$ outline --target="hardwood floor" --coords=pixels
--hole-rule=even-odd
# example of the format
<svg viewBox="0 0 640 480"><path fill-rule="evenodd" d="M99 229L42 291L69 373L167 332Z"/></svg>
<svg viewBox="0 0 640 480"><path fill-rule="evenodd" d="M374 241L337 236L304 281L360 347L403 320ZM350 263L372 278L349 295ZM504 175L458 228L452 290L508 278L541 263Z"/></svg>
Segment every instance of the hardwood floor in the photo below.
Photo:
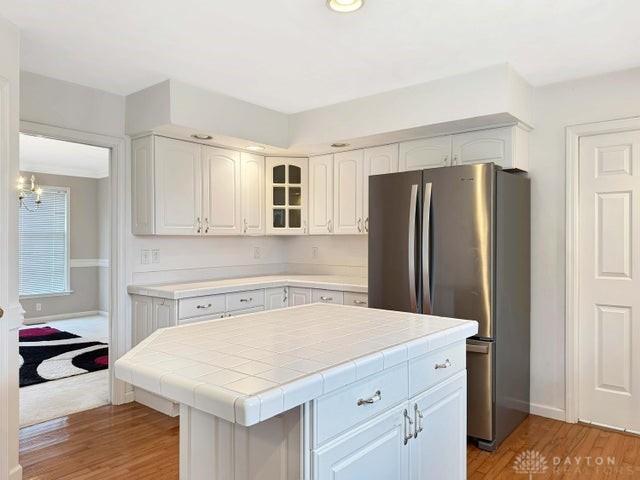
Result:
<svg viewBox="0 0 640 480"><path fill-rule="evenodd" d="M85 480L89 479L112 480L176 480L178 476L178 419L168 417L140 405L135 403L117 407L107 406L26 428L21 431L21 459L25 480ZM472 446L468 446L468 478L473 480L486 479L602 479L640 479L640 437L613 432L579 424L570 424L531 415L494 453L483 452ZM518 455L528 451L538 452L531 458L539 463L522 463L522 473L517 473L513 467ZM541 467L547 466L543 473L536 473Z"/></svg>

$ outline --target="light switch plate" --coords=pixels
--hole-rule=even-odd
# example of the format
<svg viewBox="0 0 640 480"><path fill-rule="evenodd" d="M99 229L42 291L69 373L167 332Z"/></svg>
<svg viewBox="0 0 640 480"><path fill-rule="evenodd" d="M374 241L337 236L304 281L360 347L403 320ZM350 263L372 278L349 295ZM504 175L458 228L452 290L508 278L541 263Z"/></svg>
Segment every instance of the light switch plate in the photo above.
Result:
<svg viewBox="0 0 640 480"><path fill-rule="evenodd" d="M313 259L317 259L319 254L319 248L315 246L313 247L312 248L312 257Z"/></svg>
<svg viewBox="0 0 640 480"><path fill-rule="evenodd" d="M141 252L141 264L144 265L148 265L150 262L150 251L147 249L142 249Z"/></svg>
<svg viewBox="0 0 640 480"><path fill-rule="evenodd" d="M261 251L260 247L254 247L253 251L253 255L254 259L260 259L261 257Z"/></svg>
<svg viewBox="0 0 640 480"><path fill-rule="evenodd" d="M160 253L159 249L155 249L151 250L151 262L155 264L161 263L160 262Z"/></svg>

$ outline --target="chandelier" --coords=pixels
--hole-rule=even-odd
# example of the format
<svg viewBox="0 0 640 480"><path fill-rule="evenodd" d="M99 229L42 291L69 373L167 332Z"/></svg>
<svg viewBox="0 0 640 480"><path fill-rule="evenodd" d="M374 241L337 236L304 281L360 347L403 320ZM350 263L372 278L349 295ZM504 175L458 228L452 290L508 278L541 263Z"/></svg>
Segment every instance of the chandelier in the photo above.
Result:
<svg viewBox="0 0 640 480"><path fill-rule="evenodd" d="M41 204L42 188L37 184L35 175L31 175L29 188L26 186L24 177L20 176L17 183L18 196L20 207L25 209L30 212L35 211ZM31 208L23 201L27 198L33 198L34 208Z"/></svg>

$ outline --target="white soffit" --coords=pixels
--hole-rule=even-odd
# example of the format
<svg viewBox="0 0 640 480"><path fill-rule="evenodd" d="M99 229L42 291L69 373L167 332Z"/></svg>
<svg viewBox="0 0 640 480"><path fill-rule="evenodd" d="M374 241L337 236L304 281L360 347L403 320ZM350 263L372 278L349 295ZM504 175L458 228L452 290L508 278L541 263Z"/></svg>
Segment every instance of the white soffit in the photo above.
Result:
<svg viewBox="0 0 640 480"><path fill-rule="evenodd" d="M109 149L94 146L23 134L20 134L20 170L39 173L94 178L103 178L109 176L109 160L110 154Z"/></svg>
<svg viewBox="0 0 640 480"><path fill-rule="evenodd" d="M639 0L368 0L363 8L354 14L337 14L327 9L325 0L246 0L240 1L174 0L55 0L0 0L0 13L22 29L22 69L124 95L170 78L282 112L294 113L472 71L492 65L508 63L534 86L623 69L640 65L640 30L636 24L640 14Z"/></svg>

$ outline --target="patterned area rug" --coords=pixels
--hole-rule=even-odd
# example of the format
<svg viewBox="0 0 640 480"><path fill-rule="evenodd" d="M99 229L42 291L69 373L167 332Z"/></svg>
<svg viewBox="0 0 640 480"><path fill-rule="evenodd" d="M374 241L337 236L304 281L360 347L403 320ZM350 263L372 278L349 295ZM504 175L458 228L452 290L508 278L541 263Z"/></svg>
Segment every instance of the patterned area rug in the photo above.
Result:
<svg viewBox="0 0 640 480"><path fill-rule="evenodd" d="M46 326L42 327L21 329L19 332L20 376L20 387L28 386L68 377L106 369L108 368L108 344L96 341L92 341L74 334Z"/></svg>

